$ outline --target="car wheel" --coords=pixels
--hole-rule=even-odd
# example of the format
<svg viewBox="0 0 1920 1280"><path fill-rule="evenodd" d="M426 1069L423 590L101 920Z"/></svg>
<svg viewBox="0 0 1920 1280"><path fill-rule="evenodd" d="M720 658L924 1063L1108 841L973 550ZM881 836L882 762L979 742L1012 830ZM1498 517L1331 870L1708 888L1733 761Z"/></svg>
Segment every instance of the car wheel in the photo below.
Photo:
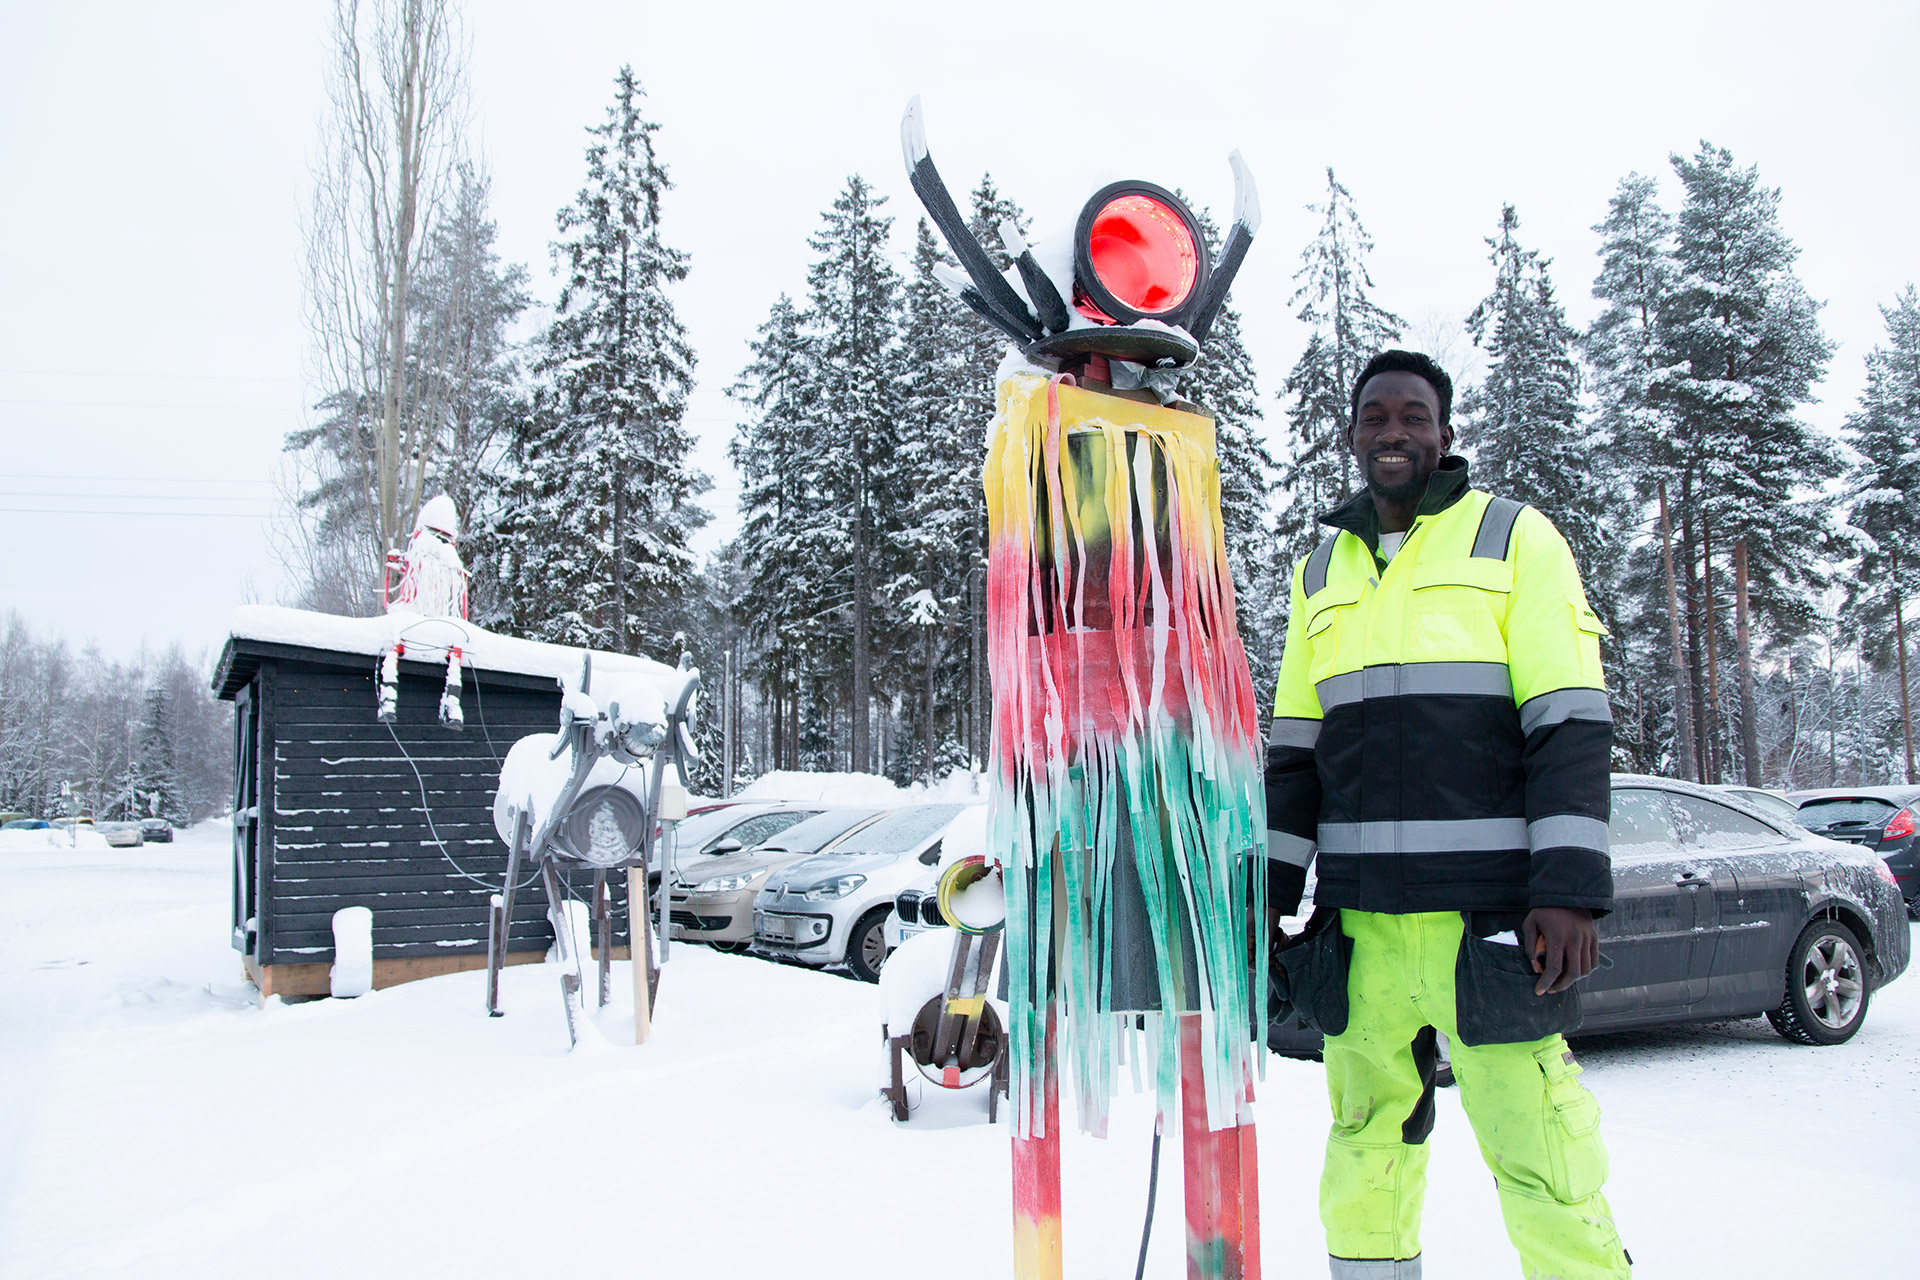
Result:
<svg viewBox="0 0 1920 1280"><path fill-rule="evenodd" d="M849 934L846 957L847 966L854 976L866 982L876 982L886 958L884 927L890 905L870 911L858 919Z"/></svg>
<svg viewBox="0 0 1920 1280"><path fill-rule="evenodd" d="M1788 963L1782 1003L1766 1015L1777 1032L1790 1041L1812 1045L1836 1045L1852 1038L1864 1021L1870 996L1864 949L1853 931L1837 921L1821 919L1810 922L1794 943Z"/></svg>
<svg viewBox="0 0 1920 1280"><path fill-rule="evenodd" d="M1906 909L1909 920L1913 920L1920 921L1920 898L1915 898L1906 902Z"/></svg>

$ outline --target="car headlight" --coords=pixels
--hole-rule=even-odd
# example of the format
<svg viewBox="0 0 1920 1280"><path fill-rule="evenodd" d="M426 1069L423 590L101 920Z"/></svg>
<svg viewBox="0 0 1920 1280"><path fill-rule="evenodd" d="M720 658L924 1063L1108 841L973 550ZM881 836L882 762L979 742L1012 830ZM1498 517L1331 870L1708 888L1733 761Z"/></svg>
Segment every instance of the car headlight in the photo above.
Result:
<svg viewBox="0 0 1920 1280"><path fill-rule="evenodd" d="M815 885L804 892L803 897L810 901L822 901L840 899L850 894L865 884L866 876L857 873L844 875Z"/></svg>
<svg viewBox="0 0 1920 1280"><path fill-rule="evenodd" d="M765 870L714 877L699 882L692 887L693 896L699 896L735 892L746 889L766 874Z"/></svg>

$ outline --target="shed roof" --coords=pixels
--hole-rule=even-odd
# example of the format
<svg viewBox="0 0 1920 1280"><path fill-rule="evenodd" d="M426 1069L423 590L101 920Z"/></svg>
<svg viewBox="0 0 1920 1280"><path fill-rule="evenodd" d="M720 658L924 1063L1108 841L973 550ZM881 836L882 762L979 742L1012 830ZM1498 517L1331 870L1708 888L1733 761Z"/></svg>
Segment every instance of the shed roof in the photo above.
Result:
<svg viewBox="0 0 1920 1280"><path fill-rule="evenodd" d="M371 658L387 651L398 639L417 652L441 654L457 644L465 662L477 671L550 679L565 688L578 682L585 654L591 653L595 672L629 672L656 677L663 687L677 687L681 676L673 667L642 657L526 640L496 634L468 621L401 613L355 618L284 607L249 605L233 611L228 637L211 684L218 697L229 700L249 682L263 657L349 655Z"/></svg>

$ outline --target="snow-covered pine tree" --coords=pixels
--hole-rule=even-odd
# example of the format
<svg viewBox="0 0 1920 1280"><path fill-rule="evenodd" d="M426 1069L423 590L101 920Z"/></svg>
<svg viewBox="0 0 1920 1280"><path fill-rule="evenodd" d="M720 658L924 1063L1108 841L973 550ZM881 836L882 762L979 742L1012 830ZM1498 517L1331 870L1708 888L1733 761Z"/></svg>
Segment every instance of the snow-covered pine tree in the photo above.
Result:
<svg viewBox="0 0 1920 1280"><path fill-rule="evenodd" d="M178 729L169 691L163 683L155 681L147 687L132 772L133 817L160 816L177 825L185 825L191 817L179 765L176 743Z"/></svg>
<svg viewBox="0 0 1920 1280"><path fill-rule="evenodd" d="M506 332L528 306L526 267L502 263L494 248L497 231L489 212L491 178L469 162L460 166L459 181L443 221L433 229L422 269L414 281L414 379L421 388L421 411L437 420L437 451L426 469L425 493L443 492L452 497L462 525L462 550L471 571L471 616L484 624L501 618L503 605L498 577L498 540L490 530L504 496L500 478L506 441L527 412L520 359Z"/></svg>
<svg viewBox="0 0 1920 1280"><path fill-rule="evenodd" d="M1328 166L1326 201L1307 207L1322 217L1321 229L1303 251L1292 302L1303 304L1297 316L1313 330L1306 349L1289 373L1280 395L1287 408L1287 438L1282 450L1281 486L1284 504L1279 523L1281 554L1288 563L1306 554L1319 539L1317 516L1350 496L1356 480L1346 442L1352 382L1370 357L1393 343L1406 322L1371 301L1374 284L1365 262L1374 245L1360 220L1351 195Z"/></svg>
<svg viewBox="0 0 1920 1280"><path fill-rule="evenodd" d="M847 608L845 635L850 646L847 755L855 772L870 768L874 652L879 586L891 580L899 557L899 532L904 496L894 461L894 435L903 404L897 366L899 275L891 263L888 240L892 219L879 211L885 200L858 174L851 176L808 243L818 256L808 270L808 315L818 400L813 465L824 503L814 553L838 568Z"/></svg>
<svg viewBox="0 0 1920 1280"><path fill-rule="evenodd" d="M1815 621L1815 603L1824 584L1828 529L1817 503L1803 500L1842 469L1836 446L1798 417L1800 407L1811 402L1832 348L1818 326L1817 307L1792 272L1799 251L1779 225L1780 192L1761 186L1756 167L1738 167L1729 151L1703 142L1694 158L1670 157L1687 195L1677 223L1674 285L1655 322L1656 364L1648 395L1680 441L1681 518L1691 594L1693 563L1700 565L1708 653L1707 780L1718 781L1727 754L1715 745L1724 729L1718 663L1727 572L1714 582L1715 554L1730 562L1744 542L1752 611L1776 641L1804 633ZM1759 783L1751 707L1740 718L1750 783ZM1743 689L1750 689L1750 653L1740 653Z"/></svg>
<svg viewBox="0 0 1920 1280"><path fill-rule="evenodd" d="M1601 267L1591 294L1605 305L1581 341L1591 369L1596 432L1607 441L1604 469L1639 507L1654 532L1648 553L1623 559L1616 603L1615 645L1626 658L1615 702L1632 692L1641 711L1629 732L1616 732L1616 742L1628 748L1630 767L1699 776L1692 726L1703 716L1697 642L1691 667L1684 647L1676 660L1673 636L1679 612L1668 599L1667 562L1674 555L1676 582L1690 563L1673 547L1671 512L1664 533L1660 521L1660 496L1666 486L1678 493L1680 442L1647 392L1657 366L1655 323L1675 278L1672 217L1659 205L1656 179L1634 172L1622 179L1611 198L1607 217L1592 228L1602 238ZM1665 708L1648 715L1649 704Z"/></svg>
<svg viewBox="0 0 1920 1280"><path fill-rule="evenodd" d="M1474 451L1476 485L1531 504L1548 516L1568 540L1589 595L1603 618L1611 618L1614 537L1618 520L1620 475L1601 464L1607 450L1604 438L1581 422L1581 377L1574 353L1577 336L1558 301L1548 271L1549 261L1518 243L1518 213L1510 203L1503 207L1498 234L1487 239L1495 275L1493 288L1465 321L1488 366L1484 377L1461 396L1456 432Z"/></svg>
<svg viewBox="0 0 1920 1280"><path fill-rule="evenodd" d="M1860 534L1860 564L1851 589L1855 597L1848 612L1882 663L1890 640L1898 683L1900 718L1907 782L1915 778L1906 630L1912 620L1903 602L1920 582L1920 512L1915 509L1915 495L1920 493L1920 295L1910 283L1891 305L1881 307L1888 338L1866 357L1867 384L1846 424L1859 460L1848 480L1852 494L1848 521Z"/></svg>
<svg viewBox="0 0 1920 1280"><path fill-rule="evenodd" d="M823 611L832 608L830 570L812 551L814 526L822 514L825 499L815 483L814 454L818 392L813 350L799 310L784 293L777 299L750 346L752 358L728 393L746 411L728 451L741 476L741 529L735 541L740 567L739 593L730 603L754 647L749 667L770 710L768 762L772 769L799 768L802 674L824 631Z"/></svg>
<svg viewBox="0 0 1920 1280"><path fill-rule="evenodd" d="M904 399L897 458L900 474L911 478L908 515L902 532L903 570L887 591L903 627L902 668L912 676L905 690L909 738L906 775L931 779L940 771L968 760L963 738L969 697L970 585L980 551L977 542L978 511L982 504L979 476L985 423L971 418L977 407L968 352L979 326L935 276L936 265L955 266L923 217L918 223L910 271L903 293L900 357Z"/></svg>
<svg viewBox="0 0 1920 1280"><path fill-rule="evenodd" d="M711 483L690 464L691 438L682 420L693 377L694 355L666 288L688 275L688 257L661 238L661 198L671 185L653 144L659 126L641 114L643 92L630 67L621 67L605 123L588 129L587 180L574 202L559 212L554 257L564 280L555 318L545 335L536 371L545 380L519 452L524 472L500 531L516 544L513 617L523 632L547 640L634 652L665 652L678 626L685 592L694 571L688 540L709 517L697 500Z"/></svg>

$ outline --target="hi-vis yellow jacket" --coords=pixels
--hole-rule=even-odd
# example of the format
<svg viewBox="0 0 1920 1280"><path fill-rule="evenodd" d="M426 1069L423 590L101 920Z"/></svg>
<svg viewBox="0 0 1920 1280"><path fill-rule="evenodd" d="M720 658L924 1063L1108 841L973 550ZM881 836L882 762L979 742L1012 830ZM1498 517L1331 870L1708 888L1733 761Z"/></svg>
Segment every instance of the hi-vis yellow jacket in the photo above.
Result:
<svg viewBox="0 0 1920 1280"><path fill-rule="evenodd" d="M1607 848L1611 722L1597 640L1604 630L1589 607L1567 544L1548 519L1530 507L1469 488L1465 459L1448 457L1430 479L1416 522L1390 563L1378 559L1378 518L1366 491L1321 519L1337 530L1297 566L1266 761L1270 905L1293 913L1317 853L1317 905L1391 913L1442 910L1509 912L1549 905L1609 910L1613 887Z"/></svg>

